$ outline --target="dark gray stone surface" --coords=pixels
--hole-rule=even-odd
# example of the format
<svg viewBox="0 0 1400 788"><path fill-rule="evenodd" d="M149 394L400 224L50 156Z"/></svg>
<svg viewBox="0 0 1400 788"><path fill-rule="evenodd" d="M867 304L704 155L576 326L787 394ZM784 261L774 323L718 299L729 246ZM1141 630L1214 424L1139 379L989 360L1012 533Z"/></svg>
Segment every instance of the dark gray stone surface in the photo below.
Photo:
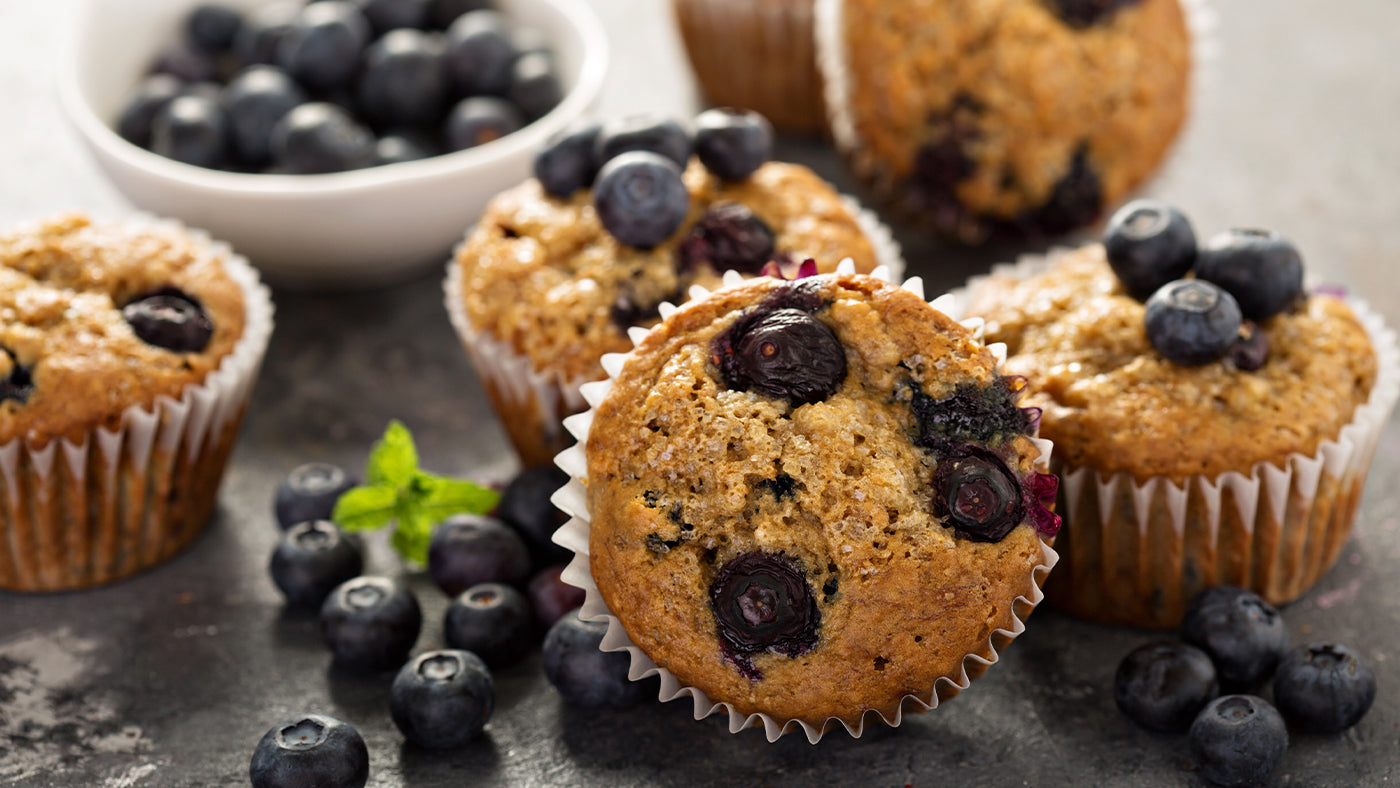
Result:
<svg viewBox="0 0 1400 788"><path fill-rule="evenodd" d="M515 465L440 307L438 273L379 293L347 295L276 294L279 325L211 526L189 550L159 569L100 591L44 596L0 595L0 786L211 786L244 784L252 746L266 729L287 715L315 709L353 721L369 743L374 786L525 785L1196 786L1184 738L1141 732L1114 710L1109 687L1118 659L1150 633L1090 625L1042 608L1003 660L967 692L937 711L853 741L839 731L813 747L797 735L769 745L757 730L731 736L717 720L692 721L688 703L651 704L623 713L584 714L565 709L542 676L537 656L497 676L500 703L483 740L459 752L435 755L404 746L386 711L387 683L332 672L310 618L286 613L264 569L275 535L269 497L280 475L302 461L321 458L356 468L389 418L400 418L415 431L426 467L446 473L505 479ZM1241 224L1277 227L1298 241L1314 274L1358 291L1393 322L1400 318L1400 193L1399 6L1389 0L1352 0L1343 6L1296 0L1231 0L1219 3L1221 57L1213 63L1189 131L1149 193L1183 205L1203 233ZM1400 444L1400 427L1393 418L1380 448L1354 536L1335 570L1284 614L1295 640L1336 639L1356 647L1374 666L1381 687L1376 706L1360 725L1340 736L1296 736L1272 785L1375 785L1400 780ZM71 2L0 4L0 224L75 206L117 215L125 206L66 132L52 95ZM619 51L603 110L689 109L695 102L661 0L596 0ZM1020 249L947 250L900 231L912 268L938 291ZM409 577L425 602L427 626L419 648L440 644L444 597L418 576ZM783 149L849 187L835 158L818 144L790 142ZM381 540L371 539L373 571L401 571Z"/></svg>

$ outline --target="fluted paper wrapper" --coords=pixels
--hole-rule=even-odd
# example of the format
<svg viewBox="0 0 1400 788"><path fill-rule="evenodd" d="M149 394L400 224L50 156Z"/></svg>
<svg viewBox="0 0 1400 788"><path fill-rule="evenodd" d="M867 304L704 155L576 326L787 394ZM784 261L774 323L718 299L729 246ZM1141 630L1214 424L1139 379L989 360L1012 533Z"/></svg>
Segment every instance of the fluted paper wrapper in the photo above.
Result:
<svg viewBox="0 0 1400 788"><path fill-rule="evenodd" d="M727 714L730 734L761 725L769 743L799 729L813 745L828 731L843 727L853 738L860 738L872 716L892 727L900 726L906 709L916 713L931 710L961 692L999 660L1000 652L1024 630L1024 621L1044 596L1040 587L1058 560L1057 552L1041 539L1042 558L1026 580L1026 592L1013 600L1011 627L992 631L983 647L963 658L957 675L939 677L924 695L906 695L890 718L875 710L867 711L854 726L833 716L820 725L797 719L780 719L761 713L746 715L736 712L729 703L713 700L697 687L683 685L670 671L658 665L630 640L621 622L608 608L591 574L589 541L591 517L587 505L587 466L586 441L596 407L605 399L630 355L623 353L606 355L602 361L609 378L585 384L581 390L591 409L565 419L565 426L579 442L558 455L555 463L570 476L570 481L553 495L551 501L571 518L553 535L554 542L576 553L562 575L562 580L585 591L585 601L579 613L584 620L605 622L608 628L600 648L607 652L626 650L630 656L629 679L636 681L659 675L661 702L691 697L696 721L717 713ZM1052 449L1048 440L1034 439L1040 455L1034 466L1043 473L1048 470ZM922 279L914 276L901 286L923 298ZM650 329L635 327L628 332L636 346L646 337ZM987 346L1001 364L1005 357L1005 346L999 343ZM732 287L743 281L734 271L725 275L724 287ZM930 303L945 313L950 303L947 295ZM694 287L689 295L694 301L709 294L705 288ZM888 270L881 267L871 274L886 281L893 281ZM963 322L980 338L981 320ZM662 309L663 320L679 308L665 303ZM837 273L855 273L848 259L838 269Z"/></svg>
<svg viewBox="0 0 1400 788"><path fill-rule="evenodd" d="M512 345L473 325L466 311L462 295L462 272L455 251L444 281L444 303L451 322L511 442L525 467L551 464L556 455L574 442L561 423L566 416L585 410L588 406L579 389L586 383L604 375L601 366L595 375L584 377L568 377L551 368L537 369L528 355L517 352ZM874 213L864 208L853 198L843 195L842 200L874 247L877 263L899 276L905 267L900 248L889 230Z"/></svg>
<svg viewBox="0 0 1400 788"><path fill-rule="evenodd" d="M225 245L176 222L139 216L121 223L189 236L220 259L242 291L245 304L244 332L231 351L202 382L185 386L178 399L161 396L150 406L127 407L117 429L93 428L81 441L14 439L0 446L0 588L21 591L55 591L85 588L113 582L164 562L190 543L209 521L216 501L218 488L272 331L273 306L268 291L249 262Z"/></svg>
<svg viewBox="0 0 1400 788"><path fill-rule="evenodd" d="M1214 478L1195 474L1179 484L1164 476L1139 481L1130 472L1106 473L1090 467L1071 467L1056 458L1051 467L1061 478L1057 507L1065 522L1056 543L1063 560L1047 587L1049 603L1081 617L1102 622L1157 628L1178 627L1188 603L1197 591L1216 585L1234 585L1252 589L1274 605L1288 603L1305 593L1333 566L1350 533L1369 467L1384 427L1400 391L1400 357L1394 332L1362 300L1345 298L1367 332L1377 356L1378 372L1369 396L1334 440L1324 441L1312 455L1293 453L1274 462L1260 461L1244 472L1229 471ZM1064 249L993 268L992 275L1026 278L1048 269ZM986 277L975 277L955 294L951 315L961 316L961 303Z"/></svg>

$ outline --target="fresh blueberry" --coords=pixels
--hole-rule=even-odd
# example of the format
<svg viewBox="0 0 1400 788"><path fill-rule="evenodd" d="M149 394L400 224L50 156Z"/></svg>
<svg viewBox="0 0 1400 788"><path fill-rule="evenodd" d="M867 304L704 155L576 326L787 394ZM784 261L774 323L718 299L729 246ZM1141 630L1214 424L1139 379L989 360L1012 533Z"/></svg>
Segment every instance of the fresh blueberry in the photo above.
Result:
<svg viewBox="0 0 1400 788"><path fill-rule="evenodd" d="M494 0L428 0L428 24L435 29L444 30L448 28L462 15L470 12L494 9Z"/></svg>
<svg viewBox="0 0 1400 788"><path fill-rule="evenodd" d="M493 668L497 668L516 664L533 643L532 619L529 601L515 588L497 583L483 583L471 587L452 600L444 616L444 639L449 647L469 651L477 655Z"/></svg>
<svg viewBox="0 0 1400 788"><path fill-rule="evenodd" d="M185 35L193 46L207 53L218 54L228 51L232 46L243 22L242 14L235 8L216 3L201 3L190 11L185 22Z"/></svg>
<svg viewBox="0 0 1400 788"><path fill-rule="evenodd" d="M260 5L249 10L234 40L233 48L237 61L243 66L278 63L281 40L290 34L300 13L300 5L293 1Z"/></svg>
<svg viewBox="0 0 1400 788"><path fill-rule="evenodd" d="M1146 302L1145 325L1147 337L1159 354L1175 363L1188 366L1198 366L1219 360L1238 339L1242 321L1239 305L1230 294L1212 283L1197 279L1184 279L1170 282L1158 289Z"/></svg>
<svg viewBox="0 0 1400 788"><path fill-rule="evenodd" d="M766 223L742 203L722 203L712 207L697 221L677 248L678 265L681 271L690 271L705 264L717 271L735 270L745 274L757 275L775 255L775 235Z"/></svg>
<svg viewBox="0 0 1400 788"><path fill-rule="evenodd" d="M146 76L127 97L117 121L116 129L119 135L131 143L144 148L150 148L152 124L155 116L172 100L182 94L184 83L176 77L169 74L159 73Z"/></svg>
<svg viewBox="0 0 1400 788"><path fill-rule="evenodd" d="M689 207L689 194L682 178L681 170L670 160L658 154L645 151L632 151L611 158L599 171L594 187L593 200L599 219L608 232L623 244L644 249L652 248L669 238L682 225Z"/></svg>
<svg viewBox="0 0 1400 788"><path fill-rule="evenodd" d="M336 587L325 600L320 611L320 628L323 641L329 649L336 663L352 671L372 672L396 668L404 662L418 637L422 620L420 605L413 593L389 577L361 576L347 581Z"/></svg>
<svg viewBox="0 0 1400 788"><path fill-rule="evenodd" d="M454 597L471 587L483 583L499 583L521 587L529 576L530 562L528 548L518 533L497 519L469 514L453 515L435 527L429 544L428 571L435 584L447 594Z"/></svg>
<svg viewBox="0 0 1400 788"><path fill-rule="evenodd" d="M1220 693L1214 666L1205 652L1191 645L1172 641L1160 641L1144 645L1129 653L1119 664L1114 679L1114 699L1118 708L1138 725L1158 732L1185 732L1205 705Z"/></svg>
<svg viewBox="0 0 1400 788"><path fill-rule="evenodd" d="M151 127L151 150L159 155L185 163L206 168L218 168L225 162L228 151L227 117L217 101L200 95L182 94L170 100L153 117Z"/></svg>
<svg viewBox="0 0 1400 788"><path fill-rule="evenodd" d="M1343 645L1331 643L1316 643L1288 651L1279 662L1273 682L1274 699L1278 709L1290 724L1302 730L1326 733L1339 732L1357 723L1370 709L1377 692L1376 678L1368 664L1353 650Z"/></svg>
<svg viewBox="0 0 1400 788"><path fill-rule="evenodd" d="M186 40L181 39L166 45L160 50L151 69L152 73L170 74L185 83L215 80L219 74L218 64L212 56L197 49Z"/></svg>
<svg viewBox="0 0 1400 788"><path fill-rule="evenodd" d="M1078 28L1090 27L1109 17L1118 10L1136 3L1141 0L1050 0L1049 5L1059 18L1071 26Z"/></svg>
<svg viewBox="0 0 1400 788"><path fill-rule="evenodd" d="M605 123L597 141L596 159L604 166L617 156L627 152L646 151L661 155L675 163L680 170L685 170L692 151L693 143L690 133L675 119L655 114L635 114L614 119Z"/></svg>
<svg viewBox="0 0 1400 788"><path fill-rule="evenodd" d="M369 771L368 750L362 737L354 727L336 718L317 714L307 714L272 727L256 745L251 761L249 774L253 788L361 788L367 783Z"/></svg>
<svg viewBox="0 0 1400 788"><path fill-rule="evenodd" d="M427 22L428 16L429 0L353 0L371 26L373 36L383 36L392 30L401 28L422 29Z"/></svg>
<svg viewBox="0 0 1400 788"><path fill-rule="evenodd" d="M336 503L343 493L356 485L357 481L351 477L340 467L330 463L314 462L297 466L279 483L274 496L274 510L279 526L284 530L305 521L330 519Z"/></svg>
<svg viewBox="0 0 1400 788"><path fill-rule="evenodd" d="M1228 349L1227 356L1230 362L1238 369L1244 371L1252 371L1260 369L1267 361L1270 346L1268 336L1258 325L1251 321L1243 321L1240 336Z"/></svg>
<svg viewBox="0 0 1400 788"><path fill-rule="evenodd" d="M358 72L362 54L370 39L370 26L354 4L343 0L320 0L302 8L291 29L278 43L278 63L299 82L312 91L325 93L350 84Z"/></svg>
<svg viewBox="0 0 1400 788"><path fill-rule="evenodd" d="M696 119L696 129L694 137L694 151L707 169L724 180L737 181L745 179L771 158L773 145L773 129L768 120L759 113L748 110L723 108L704 111Z"/></svg>
<svg viewBox="0 0 1400 788"><path fill-rule="evenodd" d="M256 166L264 165L271 160L271 137L273 128L292 109L306 100L299 86L284 72L274 66L256 65L243 70L227 85L222 94L222 104L229 121L232 147L243 163Z"/></svg>
<svg viewBox="0 0 1400 788"><path fill-rule="evenodd" d="M369 130L357 122L341 107L325 102L308 102L290 110L274 128L271 137L271 147L277 171L294 174L330 173L372 166L375 161L375 137Z"/></svg>
<svg viewBox="0 0 1400 788"><path fill-rule="evenodd" d="M845 350L833 331L822 321L799 309L787 308L769 311L757 310L741 317L717 339L713 354L724 383L729 389L755 392L765 396L788 401L794 407L821 401L833 395L844 380L847 370Z"/></svg>
<svg viewBox="0 0 1400 788"><path fill-rule="evenodd" d="M558 197L568 197L577 190L591 185L599 167L596 157L596 142L601 129L600 123L588 121L576 123L554 134L534 159L533 173L548 194Z"/></svg>
<svg viewBox="0 0 1400 788"><path fill-rule="evenodd" d="M397 29L389 32L375 42L367 49L363 74L358 84L359 104L371 121L381 127L429 125L437 122L444 112L448 91L448 81L443 68L443 47L439 36L411 29Z"/></svg>
<svg viewBox="0 0 1400 788"><path fill-rule="evenodd" d="M1158 201L1142 199L1131 202L1115 212L1108 222L1103 241L1108 262L1127 292L1134 298L1144 301L1165 284L1183 277L1191 268L1197 253L1196 235L1187 217L1178 209Z"/></svg>
<svg viewBox="0 0 1400 788"><path fill-rule="evenodd" d="M1211 783L1221 786L1251 786L1263 784L1277 768L1289 743L1284 720L1276 709L1261 698L1248 695L1227 695L1210 702L1193 721L1189 730L1189 746L1201 776Z"/></svg>
<svg viewBox="0 0 1400 788"><path fill-rule="evenodd" d="M521 534L538 563L561 563L569 559L573 553L551 542L554 532L567 520L567 516L551 503L550 497L569 481L569 476L552 464L524 469L506 484L495 512L501 520Z"/></svg>
<svg viewBox="0 0 1400 788"><path fill-rule="evenodd" d="M34 384L32 376L32 368L21 365L13 352L6 348L1 348L4 357L0 357L0 373L4 373L4 378L0 380L0 402L7 400L13 400L24 405L34 390Z"/></svg>
<svg viewBox="0 0 1400 788"><path fill-rule="evenodd" d="M1232 229L1214 236L1199 250L1195 265L1195 273L1197 277L1217 284L1234 296L1244 317L1256 321L1262 321L1285 310L1297 301L1302 292L1303 266L1301 257L1295 246L1285 238L1271 231L1248 229Z"/></svg>
<svg viewBox="0 0 1400 788"><path fill-rule="evenodd" d="M998 542L1025 519L1024 494L1019 483L1002 461L990 452L976 447L964 446L958 452L940 458L932 480L934 513L948 522L957 537L982 542Z"/></svg>
<svg viewBox="0 0 1400 788"><path fill-rule="evenodd" d="M549 628L542 645L543 665L546 676L568 705L584 708L624 708L634 705L648 695L653 688L649 683L629 681L628 676L630 657L627 651L606 652L599 650L607 627L604 623L583 621L575 611L562 617Z"/></svg>
<svg viewBox="0 0 1400 788"><path fill-rule="evenodd" d="M164 288L129 301L122 309L123 317L138 337L146 343L178 353L203 351L213 334L213 325L197 299L174 288Z"/></svg>
<svg viewBox="0 0 1400 788"><path fill-rule="evenodd" d="M479 736L493 711L495 702L494 682L487 666L478 656L463 650L437 650L423 653L401 667L390 688L390 710L393 721L409 742L425 748L442 749L458 747Z"/></svg>
<svg viewBox="0 0 1400 788"><path fill-rule="evenodd" d="M582 589L562 581L563 566L551 566L541 570L532 577L527 588L527 595L535 620L541 631L545 631L557 621L584 603L585 593Z"/></svg>
<svg viewBox="0 0 1400 788"><path fill-rule="evenodd" d="M1182 640L1203 649L1214 662L1222 688L1228 691L1246 690L1253 688L1272 674L1280 657L1289 645L1289 636L1283 620L1277 609L1250 590L1232 586L1215 586L1198 593L1188 605L1181 627Z"/></svg>
<svg viewBox="0 0 1400 788"><path fill-rule="evenodd" d="M274 582L284 595L289 605L319 608L333 589L342 583L360 575L363 570L363 559L358 547L342 533L336 525L326 520L312 520L295 525L282 534L270 560L270 573Z"/></svg>
<svg viewBox="0 0 1400 788"><path fill-rule="evenodd" d="M512 66L510 82L505 94L506 98L520 108L527 121L533 121L545 115L562 100L564 91L551 54L545 53L533 53L518 57Z"/></svg>
<svg viewBox="0 0 1400 788"><path fill-rule="evenodd" d="M809 651L816 645L821 622L813 590L802 568L785 553L753 551L738 556L725 563L716 574L709 588L710 605L715 617L718 637L724 654L751 680L762 677L748 658L763 652L772 652L795 658Z"/></svg>
<svg viewBox="0 0 1400 788"><path fill-rule="evenodd" d="M430 157L433 149L426 144L421 138L415 136L403 134L388 134L378 139L375 148L376 160L378 164L388 164L419 160Z"/></svg>
<svg viewBox="0 0 1400 788"><path fill-rule="evenodd" d="M444 141L447 149L453 151L471 148L496 140L521 128L524 120L514 105L502 99L489 96L473 96L461 100L450 111L444 129Z"/></svg>
<svg viewBox="0 0 1400 788"><path fill-rule="evenodd" d="M510 36L510 26L504 15L492 10L479 10L462 14L447 28L445 64L459 96L504 95L511 82L511 69L518 55Z"/></svg>

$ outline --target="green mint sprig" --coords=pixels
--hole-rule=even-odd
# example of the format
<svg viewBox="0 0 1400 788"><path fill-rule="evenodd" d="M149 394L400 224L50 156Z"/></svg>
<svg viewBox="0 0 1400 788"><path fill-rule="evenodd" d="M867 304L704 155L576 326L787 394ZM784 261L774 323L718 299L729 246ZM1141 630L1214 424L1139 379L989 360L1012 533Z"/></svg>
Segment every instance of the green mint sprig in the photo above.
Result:
<svg viewBox="0 0 1400 788"><path fill-rule="evenodd" d="M440 476L420 469L418 455L410 432L399 420L392 420L381 439L374 444L367 460L365 472L366 483L350 489L338 498L331 519L347 531L370 531L396 522L391 544L405 560L419 564L426 564L432 528L444 519L459 513L485 514L496 505L500 494L470 481Z"/></svg>

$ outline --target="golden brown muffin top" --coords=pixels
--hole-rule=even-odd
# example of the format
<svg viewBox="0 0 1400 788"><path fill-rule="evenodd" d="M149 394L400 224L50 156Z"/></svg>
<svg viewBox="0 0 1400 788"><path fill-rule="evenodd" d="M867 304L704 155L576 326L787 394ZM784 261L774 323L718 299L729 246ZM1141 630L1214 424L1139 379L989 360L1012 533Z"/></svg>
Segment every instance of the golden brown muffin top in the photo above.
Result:
<svg viewBox="0 0 1400 788"><path fill-rule="evenodd" d="M244 330L244 301L241 289L223 268L223 258L204 242L174 228L94 222L74 213L0 235L0 349L0 376L12 381L27 375L32 385L26 399L11 397L0 400L0 443L22 436L41 445L61 436L78 442L93 428L119 426L123 410L134 405L149 408L161 395L177 399L186 385L202 381L232 349ZM142 341L122 315L122 307L143 296L172 287L196 299L214 326L206 347L201 352L174 352Z"/></svg>
<svg viewBox="0 0 1400 788"><path fill-rule="evenodd" d="M744 714L761 711L780 721L795 717L819 726L830 716L855 724L866 709L892 716L907 694L929 699L938 677L958 677L965 654L989 656L992 631L1011 627L1013 599L1028 595L1043 551L1030 507L1015 508L999 541L976 541L955 532L948 517L937 513L939 468L975 445L988 447L1020 496L1040 480L1031 468L1040 451L1025 433L1027 424L992 356L968 331L909 292L864 276L842 275L789 282L761 279L715 293L671 316L637 348L595 412L587 446L591 571L603 597L637 646L679 679ZM770 312L800 285L819 298L801 309L833 331L847 368L830 395L798 406L755 389L731 390L717 364L747 321ZM774 565L816 610L798 633L806 640L744 650L721 638L719 610L735 568ZM999 405L1013 427L989 429L981 440L925 427L914 400L935 409L969 392ZM949 441L938 447L922 440L936 433Z"/></svg>
<svg viewBox="0 0 1400 788"><path fill-rule="evenodd" d="M995 275L973 286L966 314L985 317L987 339L1008 344L1007 372L1027 377L1032 392L1027 402L1044 408L1041 434L1055 443L1055 456L1071 467L1091 467L1107 473L1126 472L1141 480L1160 475L1180 482L1193 473L1212 477L1229 470L1248 474L1256 462L1282 463L1290 453L1313 454L1321 441L1335 438L1368 396L1377 374L1377 358L1364 329L1344 301L1327 295L1310 294L1300 306L1269 319L1259 326L1268 337L1269 356L1257 371L1241 371L1226 360L1191 368L1168 361L1152 348L1144 327L1144 305L1126 294L1108 266L1102 245L1092 244L1065 255L1046 272L1022 280Z"/></svg>
<svg viewBox="0 0 1400 788"><path fill-rule="evenodd" d="M628 351L627 326L655 324L655 314L633 320L614 319L614 307L645 311L664 301L681 302L691 284L717 286L720 272L706 265L684 273L677 266L677 247L711 206L726 203L743 203L775 233L775 251L797 260L816 258L829 271L843 258L852 257L858 271L869 272L877 266L876 251L842 197L818 176L801 165L769 162L741 182L725 182L693 160L683 176L690 196L689 213L676 234L650 251L623 245L606 231L593 208L591 190L580 190L567 198L553 198L533 179L496 197L455 257L462 270L461 293L470 323L530 358L536 369L554 369L566 380L602 378L599 360L604 353Z"/></svg>

